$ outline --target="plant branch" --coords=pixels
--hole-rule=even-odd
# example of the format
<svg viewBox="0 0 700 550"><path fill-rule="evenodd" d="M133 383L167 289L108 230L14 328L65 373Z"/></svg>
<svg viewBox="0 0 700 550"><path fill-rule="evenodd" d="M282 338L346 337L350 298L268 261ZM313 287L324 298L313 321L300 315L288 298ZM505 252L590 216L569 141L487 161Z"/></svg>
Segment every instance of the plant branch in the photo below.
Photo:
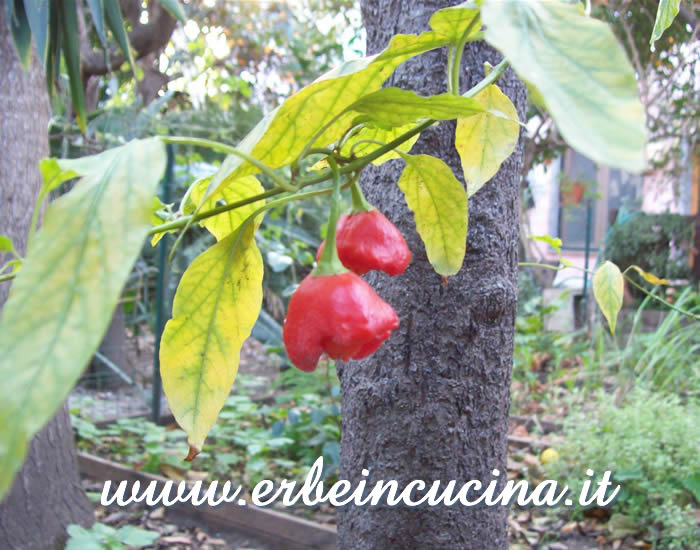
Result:
<svg viewBox="0 0 700 550"><path fill-rule="evenodd" d="M135 51L134 58L137 60L161 49L167 45L176 26L177 22L158 2L149 2L149 21L146 25L139 22L140 8L137 3L125 4L124 13L131 23L133 29L128 36L130 45ZM106 57L104 52L93 50L88 43L82 42L81 47L81 67L84 77L104 75L120 67L125 61L124 55L114 48Z"/></svg>
<svg viewBox="0 0 700 550"><path fill-rule="evenodd" d="M211 140L201 138L173 136L161 136L161 140L165 143L169 143L179 145L190 145L208 148L236 156L250 163L270 177L277 186L289 192L295 192L297 189L276 173L266 164L248 154L228 145Z"/></svg>

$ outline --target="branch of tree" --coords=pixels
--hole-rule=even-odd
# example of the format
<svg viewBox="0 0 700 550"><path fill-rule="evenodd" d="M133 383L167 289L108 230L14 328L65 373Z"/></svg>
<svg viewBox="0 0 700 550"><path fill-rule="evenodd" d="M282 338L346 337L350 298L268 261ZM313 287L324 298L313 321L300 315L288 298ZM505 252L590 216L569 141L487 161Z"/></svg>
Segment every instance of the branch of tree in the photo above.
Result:
<svg viewBox="0 0 700 550"><path fill-rule="evenodd" d="M145 24L140 23L140 16L141 12L140 3L133 0L123 0L120 4L127 20L131 23L132 30L129 34L129 39L131 46L135 52L135 58L140 59L163 48L168 42L176 26L176 20L157 2L149 2L149 22ZM115 47L107 57L102 51L93 50L88 44L83 42L82 69L85 80L90 76L100 76L118 68L124 63L125 57Z"/></svg>

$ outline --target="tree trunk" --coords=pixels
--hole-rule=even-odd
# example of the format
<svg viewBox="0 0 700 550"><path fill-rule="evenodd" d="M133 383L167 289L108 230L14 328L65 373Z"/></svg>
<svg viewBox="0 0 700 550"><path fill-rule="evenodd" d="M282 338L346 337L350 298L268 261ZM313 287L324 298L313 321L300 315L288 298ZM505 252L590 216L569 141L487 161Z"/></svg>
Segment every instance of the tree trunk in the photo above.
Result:
<svg viewBox="0 0 700 550"><path fill-rule="evenodd" d="M92 509L80 485L72 432L67 410L65 405L42 431L37 434L30 445L26 462L16 477L14 485L0 504L0 549L29 549L36 550L62 548L66 538L66 526L71 523L88 524L92 522ZM4 8L0 11L0 140L0 234L6 234L12 239L19 253L24 255L32 212L41 182L37 162L48 154L47 134L49 107L43 73L36 57L29 72L24 73L17 58L8 28ZM0 310L7 297L10 283L0 283ZM0 254L0 266L11 257Z"/></svg>
<svg viewBox="0 0 700 550"><path fill-rule="evenodd" d="M372 357L339 366L343 414L340 477L354 484L366 479L370 488L377 480L398 480L400 489L412 480L424 480L428 488L433 480L456 481L457 490L469 480L479 480L485 485L493 479L492 470L499 469L503 483L506 473L507 429L517 291L519 185L522 156L522 142L494 178L469 201L468 251L462 270L445 285L430 265L412 217L396 184L404 164L396 160L368 170L360 181L369 201L385 213L404 234L414 259L406 273L394 279L378 272L370 276L371 285L396 309L402 325ZM467 508L458 503L450 507L347 506L339 511L338 536L340 549L507 549L507 507ZM362 11L367 32L368 55L383 49L395 33L418 33L428 29L428 18L437 9L458 3L444 0L401 2L394 0L362 0ZM444 48L418 57L401 66L388 83L428 95L446 92L446 52ZM447 163L461 180L462 172L454 143L454 121L426 130L412 152L435 155ZM482 42L469 44L465 52L462 71L462 93L483 77L485 60L495 65L502 56ZM526 93L523 85L509 69L497 84L513 101L522 121L525 115Z"/></svg>

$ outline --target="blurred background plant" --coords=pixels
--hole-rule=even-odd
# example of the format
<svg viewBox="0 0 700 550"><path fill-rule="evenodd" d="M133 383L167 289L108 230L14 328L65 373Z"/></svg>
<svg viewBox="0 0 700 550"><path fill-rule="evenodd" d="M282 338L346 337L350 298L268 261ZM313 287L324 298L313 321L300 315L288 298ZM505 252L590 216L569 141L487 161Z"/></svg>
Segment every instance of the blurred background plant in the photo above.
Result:
<svg viewBox="0 0 700 550"><path fill-rule="evenodd" d="M620 494L605 515L611 515L608 524L609 531L617 538L635 534L648 536L654 547L674 549L697 548L699 538L693 506L700 498L700 455L697 448L700 409L695 399L682 400L676 395L649 390L640 384L622 397L598 390L589 406L571 413L564 421L564 441L559 451L559 459L545 465L546 476L570 487L573 501L577 502L588 468L594 471L593 481L599 481L605 471L613 471L613 483L622 485ZM583 517L585 510L577 505L572 517Z"/></svg>

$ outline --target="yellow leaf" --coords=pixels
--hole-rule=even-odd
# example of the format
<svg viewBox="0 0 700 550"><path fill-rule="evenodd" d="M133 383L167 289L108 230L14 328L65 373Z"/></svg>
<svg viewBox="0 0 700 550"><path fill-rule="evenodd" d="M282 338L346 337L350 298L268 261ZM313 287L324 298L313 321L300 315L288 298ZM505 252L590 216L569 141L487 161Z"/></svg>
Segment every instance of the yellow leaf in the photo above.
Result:
<svg viewBox="0 0 700 550"><path fill-rule="evenodd" d="M261 309L263 268L262 258L254 240L254 225L250 225L228 236L197 257L183 275L174 300L173 317L166 325L161 341L160 356L163 387L171 409L179 425L187 432L189 445L200 450L207 434L214 423L230 392L237 373L242 343L249 335Z"/></svg>
<svg viewBox="0 0 700 550"><path fill-rule="evenodd" d="M223 201L226 205L242 201L263 193L264 189L256 177L252 176L246 176L235 180L225 179L219 192L207 198L201 206L202 211L213 209L219 201ZM208 230L216 237L218 242L235 231L247 217L254 213L257 209L264 205L264 200L260 200L203 220L199 223ZM191 199L194 204L199 204L205 194L212 177L208 177L200 180L194 184L190 194Z"/></svg>
<svg viewBox="0 0 700 550"><path fill-rule="evenodd" d="M464 35L468 30L470 37L475 35L480 29L481 25L479 19L479 10L477 5L467 2L460 4L460 5L442 9L431 16L429 23L433 30L449 38L451 43L457 43Z"/></svg>
<svg viewBox="0 0 700 550"><path fill-rule="evenodd" d="M605 261L596 271L593 280L593 286L594 296L600 308L607 320L612 334L615 332L617 316L622 306L624 283L623 277L618 267L609 261Z"/></svg>
<svg viewBox="0 0 700 550"><path fill-rule="evenodd" d="M475 96L488 111L458 120L455 138L455 145L460 156L462 167L467 185L467 193L470 198L490 179L496 174L503 161L509 157L517 144L519 133L518 115L511 101L500 90L496 85L490 85ZM492 111L503 113L506 116L499 116Z"/></svg>
<svg viewBox="0 0 700 550"><path fill-rule="evenodd" d="M277 109L265 117L237 146L238 150L248 153L272 168L278 168L295 160L312 137L316 136L315 145L321 147L336 142L351 125L357 114L346 109L360 98L380 88L398 66L409 58L424 52L447 45L449 41L446 37L436 32L425 32L419 35L395 35L385 50L378 54L346 62L325 74L289 98ZM232 174L235 179L260 172L258 168L236 157L229 155L211 181L206 195L211 195L221 187L226 177Z"/></svg>
<svg viewBox="0 0 700 550"><path fill-rule="evenodd" d="M467 196L463 187L453 174L451 169L441 160L428 155L419 155L413 156L401 154L407 164L398 182L399 188L403 191L408 206L414 213L417 230L425 245L428 258L437 273L447 276L456 274L461 267L466 251L468 216Z"/></svg>
<svg viewBox="0 0 700 550"><path fill-rule="evenodd" d="M648 282L652 284L659 285L668 285L669 283L668 279L663 279L658 277L653 274L647 272L635 265L630 267L635 270Z"/></svg>

